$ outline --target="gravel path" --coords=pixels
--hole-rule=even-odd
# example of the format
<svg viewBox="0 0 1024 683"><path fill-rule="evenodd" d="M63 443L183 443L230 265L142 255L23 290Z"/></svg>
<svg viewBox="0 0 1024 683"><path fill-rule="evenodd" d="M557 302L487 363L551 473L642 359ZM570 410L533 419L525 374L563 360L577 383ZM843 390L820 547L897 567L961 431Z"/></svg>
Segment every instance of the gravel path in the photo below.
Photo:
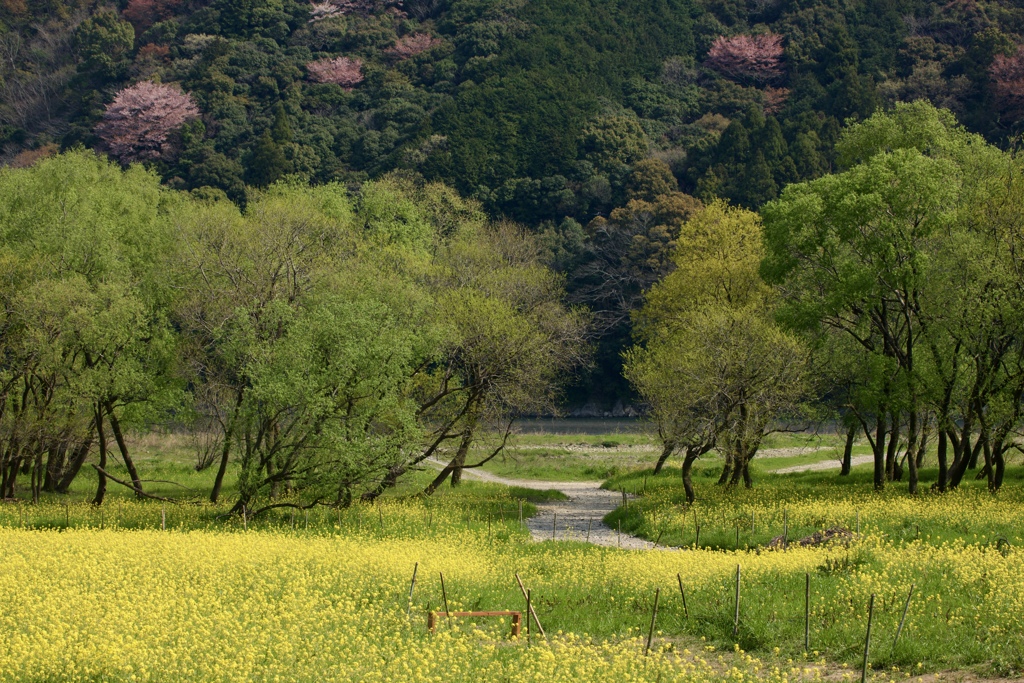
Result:
<svg viewBox="0 0 1024 683"><path fill-rule="evenodd" d="M774 473L783 474L810 471L822 471L841 468L841 461L830 459L814 463L794 466L773 470ZM856 456L851 458L851 465L853 466L873 462L873 456L867 455L865 456Z"/></svg>
<svg viewBox="0 0 1024 683"><path fill-rule="evenodd" d="M465 469L462 476L474 480L539 490L557 490L568 496L568 500L536 504L538 513L526 521L534 540L541 541L554 539L588 541L597 545L647 550L652 549L654 543L625 533L621 534L603 523L602 518L621 504L622 493L603 489L600 481L584 481L564 482L506 478L478 469ZM838 469L841 464L838 460L829 459L814 463L783 468L773 471L780 474L807 471ZM820 450L819 449L773 449L781 452L774 457L787 456ZM852 459L852 464L857 465L873 461L872 456L857 456ZM431 459L426 462L440 469L445 463ZM672 550L676 549L659 546L658 550Z"/></svg>
<svg viewBox="0 0 1024 683"><path fill-rule="evenodd" d="M535 541L551 540L553 536L558 540L588 541L588 524L589 528L589 542L597 545L635 549L651 549L654 543L625 533L620 534L602 522L602 518L617 507L622 501L622 493L600 488L601 481L563 482L504 478L479 469L463 470L463 477L480 481L540 490L556 489L567 495L570 499L536 504L539 513L528 519L527 524ZM429 461L433 466L444 467L444 463Z"/></svg>

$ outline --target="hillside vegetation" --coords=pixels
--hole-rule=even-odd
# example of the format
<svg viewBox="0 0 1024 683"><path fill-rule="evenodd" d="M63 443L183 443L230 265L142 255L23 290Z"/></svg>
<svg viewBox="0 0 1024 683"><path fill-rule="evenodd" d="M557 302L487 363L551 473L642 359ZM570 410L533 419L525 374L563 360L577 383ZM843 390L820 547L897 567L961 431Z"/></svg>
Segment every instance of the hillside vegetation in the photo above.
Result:
<svg viewBox="0 0 1024 683"><path fill-rule="evenodd" d="M668 257L679 223L702 201L717 197L753 209L777 197L787 183L816 178L835 169L834 145L842 124L900 100L925 99L953 111L969 129L1001 144L1017 132L1024 92L1024 66L1017 52L1024 33L1024 10L1009 2L706 0L332 0L316 4L286 0L129 0L115 5L54 1L5 0L0 6L0 144L3 160L16 166L79 144L153 166L166 184L181 189L214 188L244 207L254 189L291 174L317 184L337 181L356 185L395 170L447 184L480 202L492 216L507 216L544 234L551 266L567 274L569 299L596 311L597 360L581 395L611 403L626 393L619 357L630 336L628 311L637 308L643 291L673 267Z"/></svg>

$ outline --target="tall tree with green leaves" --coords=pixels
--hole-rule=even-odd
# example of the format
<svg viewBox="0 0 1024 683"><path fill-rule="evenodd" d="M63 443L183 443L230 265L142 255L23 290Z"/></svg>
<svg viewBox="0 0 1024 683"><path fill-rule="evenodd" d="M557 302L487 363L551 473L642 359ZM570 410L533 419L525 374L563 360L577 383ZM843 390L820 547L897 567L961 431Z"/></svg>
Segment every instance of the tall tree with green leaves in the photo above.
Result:
<svg viewBox="0 0 1024 683"><path fill-rule="evenodd" d="M806 352L797 338L779 328L773 321L773 292L762 282L758 271L763 254L760 220L754 213L717 201L704 208L683 224L674 258L677 268L653 287L636 321L641 343L627 353L626 374L649 404L664 439L686 450L683 468L684 486L692 503L694 494L689 471L695 459L716 445L727 459L719 483L752 486L749 464L766 435L782 426L780 421L797 413L810 388Z"/></svg>

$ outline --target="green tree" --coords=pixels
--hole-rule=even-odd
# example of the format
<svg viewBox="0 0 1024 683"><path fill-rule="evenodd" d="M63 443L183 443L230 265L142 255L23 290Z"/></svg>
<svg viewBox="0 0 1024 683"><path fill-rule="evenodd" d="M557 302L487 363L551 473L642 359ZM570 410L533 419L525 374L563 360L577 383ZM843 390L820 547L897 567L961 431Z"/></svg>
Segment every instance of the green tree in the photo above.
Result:
<svg viewBox="0 0 1024 683"><path fill-rule="evenodd" d="M924 103L899 106L892 114L879 114L847 130L838 146L840 160L855 164L846 172L786 188L781 199L764 207L768 253L763 272L786 293L784 316L790 325L821 334L832 330L848 336L871 357L862 367L870 369L854 406L874 451L876 489L897 476L902 424L907 423L904 456L909 466L909 488L917 491L917 453L922 439L925 366L931 378L946 376L937 413L941 431L951 435L956 429L950 408L957 381L955 345L945 344L935 323L943 314L935 305L939 292L951 285L946 276L962 268L937 258L971 222L971 207L983 197L998 165L998 152L956 126L953 118ZM968 435L977 420L978 401L960 417Z"/></svg>
<svg viewBox="0 0 1024 683"><path fill-rule="evenodd" d="M167 370L172 343L166 317L168 291L161 267L171 241L166 209L176 201L160 186L156 175L136 167L124 171L89 152L74 151L40 162L30 169L0 172L0 217L5 267L6 334L3 341L8 351L2 372L4 439L0 470L5 495L13 495L19 467L26 465L31 470L34 497L43 488L64 492L77 475L97 440L105 453L104 422L108 422L136 493L143 496L141 480L124 438L123 420L143 422L160 404L170 382ZM105 483L103 456L96 502L102 502Z"/></svg>
<svg viewBox="0 0 1024 683"><path fill-rule="evenodd" d="M807 354L800 341L773 323L773 293L762 281L758 272L763 254L760 222L756 214L717 201L704 208L683 224L674 257L676 268L652 289L637 317L637 330L643 343L627 353L626 374L650 404L664 441L686 449L683 477L689 501L694 495L689 473L694 460L716 444L727 458L719 483L735 486L742 479L747 487L752 486L749 465L765 436L779 428L779 419L795 415L809 391Z"/></svg>
<svg viewBox="0 0 1024 683"><path fill-rule="evenodd" d="M74 45L80 56L80 70L93 75L103 81L115 80L123 77L129 65L129 58L134 45L135 33L131 24L122 20L112 10L101 10L79 24L74 33Z"/></svg>

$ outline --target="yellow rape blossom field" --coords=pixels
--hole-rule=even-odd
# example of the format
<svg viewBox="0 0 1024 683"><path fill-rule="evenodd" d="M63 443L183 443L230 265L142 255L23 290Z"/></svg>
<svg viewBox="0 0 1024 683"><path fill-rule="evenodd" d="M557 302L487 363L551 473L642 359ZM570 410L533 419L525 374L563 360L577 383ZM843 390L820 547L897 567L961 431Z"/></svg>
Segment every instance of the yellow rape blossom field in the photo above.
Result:
<svg viewBox="0 0 1024 683"><path fill-rule="evenodd" d="M1024 562L1013 544L976 540L902 539L886 531L910 518L926 520L936 506L948 505L946 519L981 526L1009 514L1015 524L1017 507L996 498L965 495L945 498L896 498L874 507L859 504L868 527L849 544L783 550L706 548L663 551L630 551L566 541L534 543L511 516L509 499L498 517L468 513L455 496L428 504L418 499L344 512L317 509L308 521L285 513L252 525L219 521L212 509L126 502L100 516L88 506L5 506L0 515L0 589L9 599L0 619L0 681L654 681L859 679L870 595L875 595L870 678L895 681L917 672L972 668L1003 675L1019 673L1024 655ZM440 609L445 596L451 610L524 610L525 604L513 574L519 572L548 636L511 638L508 618L440 620L435 634L426 630L426 612ZM845 500L794 503L791 519L795 530L849 511ZM656 589L661 592L650 654L644 652ZM804 653L805 590L809 576L809 651ZM738 629L735 620L736 566L742 567ZM627 514L643 517L654 511L636 502ZM661 508L662 525L683 512ZM898 641L894 638L905 607L908 613ZM717 514L711 502L703 512L709 521ZM410 600L410 579L416 566L417 581Z"/></svg>

